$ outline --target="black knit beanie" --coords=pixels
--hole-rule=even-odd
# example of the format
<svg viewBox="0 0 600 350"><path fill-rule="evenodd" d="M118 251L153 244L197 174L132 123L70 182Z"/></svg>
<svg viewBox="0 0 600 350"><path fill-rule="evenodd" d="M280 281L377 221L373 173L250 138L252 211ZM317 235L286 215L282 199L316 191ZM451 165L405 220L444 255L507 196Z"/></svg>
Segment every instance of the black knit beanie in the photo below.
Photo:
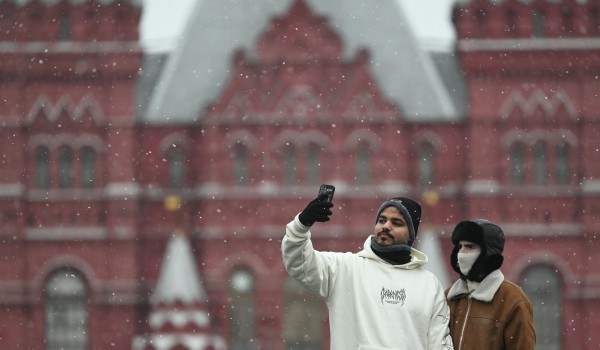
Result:
<svg viewBox="0 0 600 350"><path fill-rule="evenodd" d="M403 215L408 224L409 232L410 236L408 244L410 247L414 244L417 234L421 216L421 206L416 202L408 198L402 197L394 197L382 203L377 212L376 219L376 224L382 211L386 208L392 206L398 209Z"/></svg>

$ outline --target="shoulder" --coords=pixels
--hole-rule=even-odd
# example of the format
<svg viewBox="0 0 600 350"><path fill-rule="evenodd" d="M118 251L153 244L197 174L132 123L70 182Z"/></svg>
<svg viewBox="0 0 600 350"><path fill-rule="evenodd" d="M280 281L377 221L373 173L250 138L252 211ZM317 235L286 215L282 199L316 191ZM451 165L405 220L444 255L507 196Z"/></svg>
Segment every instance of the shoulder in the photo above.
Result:
<svg viewBox="0 0 600 350"><path fill-rule="evenodd" d="M512 294L516 296L519 296L523 298L527 298L526 294L524 292L520 286L513 282L509 280L505 279L502 283L500 287L501 290L505 293Z"/></svg>
<svg viewBox="0 0 600 350"><path fill-rule="evenodd" d="M523 306L527 308L532 310L532 305L530 300L521 287L515 283L511 281L505 279L501 285L499 291L502 296L504 300L509 300L517 306Z"/></svg>
<svg viewBox="0 0 600 350"><path fill-rule="evenodd" d="M412 280L415 284L419 284L426 287L428 290L435 291L435 293L439 293L445 300L444 288L438 278L433 272L422 267L418 267L408 270L404 270L407 274Z"/></svg>

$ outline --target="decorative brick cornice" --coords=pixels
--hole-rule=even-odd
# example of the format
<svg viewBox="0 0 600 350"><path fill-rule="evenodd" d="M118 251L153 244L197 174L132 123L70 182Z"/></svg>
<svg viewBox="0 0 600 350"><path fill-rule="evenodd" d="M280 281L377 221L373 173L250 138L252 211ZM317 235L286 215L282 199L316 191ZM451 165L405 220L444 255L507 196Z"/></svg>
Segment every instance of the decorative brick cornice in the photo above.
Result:
<svg viewBox="0 0 600 350"><path fill-rule="evenodd" d="M552 51L575 50L600 50L600 38L540 38L536 39L463 39L457 41L457 51L464 52L491 51L495 52L516 51Z"/></svg>

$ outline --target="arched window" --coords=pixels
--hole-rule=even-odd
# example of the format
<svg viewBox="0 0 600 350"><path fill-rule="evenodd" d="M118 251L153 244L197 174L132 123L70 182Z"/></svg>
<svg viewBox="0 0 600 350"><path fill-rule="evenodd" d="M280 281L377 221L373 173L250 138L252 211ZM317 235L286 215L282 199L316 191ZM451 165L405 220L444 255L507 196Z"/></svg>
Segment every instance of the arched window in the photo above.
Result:
<svg viewBox="0 0 600 350"><path fill-rule="evenodd" d="M534 9L532 13L532 36L535 38L541 38L545 37L545 17L544 12L538 9Z"/></svg>
<svg viewBox="0 0 600 350"><path fill-rule="evenodd" d="M58 24L59 28L57 29L59 30L58 35L58 40L61 41L67 41L71 40L71 19L69 14L63 14L59 17Z"/></svg>
<svg viewBox="0 0 600 350"><path fill-rule="evenodd" d="M81 350L86 350L88 341L86 288L83 281L78 275L67 269L53 273L47 282L45 289L45 341L47 350L60 350L64 349Z"/></svg>
<svg viewBox="0 0 600 350"><path fill-rule="evenodd" d="M570 180L570 169L569 164L570 152L568 143L563 142L557 146L556 169L557 184L564 185L569 184Z"/></svg>
<svg viewBox="0 0 600 350"><path fill-rule="evenodd" d="M356 152L356 163L355 167L356 181L359 184L369 184L371 181L371 152L370 145L366 142L361 142L357 145Z"/></svg>
<svg viewBox="0 0 600 350"><path fill-rule="evenodd" d="M524 291L532 301L534 313L534 322L536 330L536 336L537 340L536 349L541 350L561 350L562 318L561 304L562 293L559 277L555 270L545 266L537 266L528 270L525 275L521 284Z"/></svg>
<svg viewBox="0 0 600 350"><path fill-rule="evenodd" d="M50 186L50 158L49 151L47 147L40 146L35 150L36 168L35 172L36 180L36 187L40 189L48 189Z"/></svg>
<svg viewBox="0 0 600 350"><path fill-rule="evenodd" d="M318 350L323 349L324 333L324 329L326 329L325 315L323 307L323 302L300 285L293 279L288 277L285 284L285 295L283 315L283 335L286 350Z"/></svg>
<svg viewBox="0 0 600 350"><path fill-rule="evenodd" d="M561 20L563 29L563 33L567 36L572 36L577 33L576 32L576 26L574 20L574 15L572 7L564 6L561 9Z"/></svg>
<svg viewBox="0 0 600 350"><path fill-rule="evenodd" d="M81 183L81 187L85 189L90 189L94 187L95 173L95 164L96 154L94 150L90 147L84 147L81 152L81 175L80 179Z"/></svg>
<svg viewBox="0 0 600 350"><path fill-rule="evenodd" d="M307 151L306 168L307 169L306 178L308 184L317 184L321 182L320 169L321 164L320 161L321 147L315 143L311 143L308 147Z"/></svg>
<svg viewBox="0 0 600 350"><path fill-rule="evenodd" d="M598 36L600 33L600 7L593 7L588 13L590 25L590 35L594 36Z"/></svg>
<svg viewBox="0 0 600 350"><path fill-rule="evenodd" d="M426 143L422 143L419 149L419 163L418 167L419 171L419 182L421 186L431 186L434 182L434 177L435 173L434 166L434 148L432 144L428 142L424 142Z"/></svg>
<svg viewBox="0 0 600 350"><path fill-rule="evenodd" d="M297 182L297 155L296 150L294 146L289 144L284 148L283 169L283 183L286 185L295 185Z"/></svg>
<svg viewBox="0 0 600 350"><path fill-rule="evenodd" d="M518 27L519 29L518 22L518 16L515 10L513 9L508 9L506 12L506 20L507 26L506 30L509 34L510 36L515 38L518 37Z"/></svg>
<svg viewBox="0 0 600 350"><path fill-rule="evenodd" d="M65 146L64 146L59 149L58 156L58 188L64 189L71 188L73 183L73 159L71 149Z"/></svg>
<svg viewBox="0 0 600 350"><path fill-rule="evenodd" d="M183 187L184 183L184 155L183 150L179 147L174 147L169 150L168 159L168 184L169 188L175 189L179 189Z"/></svg>
<svg viewBox="0 0 600 350"><path fill-rule="evenodd" d="M546 184L547 180L547 153L546 146L544 142L537 142L534 146L534 178L535 184L541 185Z"/></svg>
<svg viewBox="0 0 600 350"><path fill-rule="evenodd" d="M524 147L522 143L519 142L512 145L510 151L510 162L511 176L512 184L517 185L523 185L525 176L524 167Z"/></svg>
<svg viewBox="0 0 600 350"><path fill-rule="evenodd" d="M479 9L475 11L477 21L479 38L483 38L487 36L488 30L488 20L486 11L483 9Z"/></svg>
<svg viewBox="0 0 600 350"><path fill-rule="evenodd" d="M240 186L248 184L248 152L247 147L241 144L236 144L234 148L233 171L233 175L234 183Z"/></svg>
<svg viewBox="0 0 600 350"><path fill-rule="evenodd" d="M231 325L230 330L231 350L252 350L257 349L255 323L256 325L255 312L254 289L254 276L248 271L243 269L239 269L233 272L230 282L231 310Z"/></svg>

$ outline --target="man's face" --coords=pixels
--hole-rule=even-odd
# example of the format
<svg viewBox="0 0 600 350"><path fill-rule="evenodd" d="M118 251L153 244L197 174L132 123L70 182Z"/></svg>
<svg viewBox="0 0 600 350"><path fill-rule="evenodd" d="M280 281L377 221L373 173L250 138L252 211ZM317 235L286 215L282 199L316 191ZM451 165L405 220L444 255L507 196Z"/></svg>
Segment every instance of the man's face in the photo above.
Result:
<svg viewBox="0 0 600 350"><path fill-rule="evenodd" d="M472 242L464 240L460 240L458 244L459 252L462 253L480 253L482 248L478 245Z"/></svg>
<svg viewBox="0 0 600 350"><path fill-rule="evenodd" d="M408 224L401 212L396 207L390 206L383 210L378 218L374 229L374 233L376 241L379 245L386 246L394 244L405 243L409 241L410 236Z"/></svg>

